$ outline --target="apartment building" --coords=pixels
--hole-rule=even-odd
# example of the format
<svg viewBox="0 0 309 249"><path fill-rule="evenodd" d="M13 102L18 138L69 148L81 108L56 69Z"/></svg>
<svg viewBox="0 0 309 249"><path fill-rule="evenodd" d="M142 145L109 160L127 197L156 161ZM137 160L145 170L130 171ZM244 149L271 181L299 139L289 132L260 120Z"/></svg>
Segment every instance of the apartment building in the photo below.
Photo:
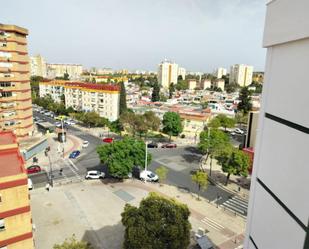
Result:
<svg viewBox="0 0 309 249"><path fill-rule="evenodd" d="M211 88L211 80L209 79L204 79L201 83L201 88L202 90L206 90L207 88Z"/></svg>
<svg viewBox="0 0 309 249"><path fill-rule="evenodd" d="M224 77L227 73L227 69L219 67L220 68L218 68L214 71L213 75L218 79L222 78L223 75Z"/></svg>
<svg viewBox="0 0 309 249"><path fill-rule="evenodd" d="M161 86L166 89L168 89L171 83L177 84L178 75L178 71L179 67L178 64L165 60L159 64L158 71L158 81Z"/></svg>
<svg viewBox="0 0 309 249"><path fill-rule="evenodd" d="M188 81L188 88L189 90L193 90L196 89L197 85L197 81L195 79L191 79L189 80Z"/></svg>
<svg viewBox="0 0 309 249"><path fill-rule="evenodd" d="M19 139L26 137L32 134L33 129L32 108L29 68L29 59L27 49L27 42L26 37L29 33L26 29L13 25L8 25L0 24L0 130L11 130L16 134Z"/></svg>
<svg viewBox="0 0 309 249"><path fill-rule="evenodd" d="M66 81L62 80L52 80L54 81L49 80L45 80L39 83L39 95L41 98L47 96L45 95L50 95L52 99L56 102L60 103L65 93L64 88Z"/></svg>
<svg viewBox="0 0 309 249"><path fill-rule="evenodd" d="M30 59L30 68L31 76L40 76L44 78L48 77L47 76L47 71L46 62L44 58L40 55L35 55L37 56L31 56Z"/></svg>
<svg viewBox="0 0 309 249"><path fill-rule="evenodd" d="M10 131L2 131L0 134L0 208L0 248L7 249L33 249L34 247L32 229L32 220L31 216L29 195L28 188L27 175L24 166L25 163L23 158L19 151L16 135L15 135Z"/></svg>
<svg viewBox="0 0 309 249"><path fill-rule="evenodd" d="M101 117L104 117L112 121L118 120L119 114L120 88L116 85L98 84L75 82L69 82L65 84L65 100L67 108L71 106L76 110L84 111L88 112L93 111L97 112Z"/></svg>
<svg viewBox="0 0 309 249"><path fill-rule="evenodd" d="M213 86L214 87L220 88L223 92L225 89L225 81L222 79L216 79L215 81L214 79Z"/></svg>
<svg viewBox="0 0 309 249"><path fill-rule="evenodd" d="M81 76L83 72L83 68L82 65L78 64L52 64L48 63L47 66L47 77L53 79L57 77L63 77L66 73L68 74L70 79L73 80L80 79Z"/></svg>
<svg viewBox="0 0 309 249"><path fill-rule="evenodd" d="M259 122L252 178L246 238L244 248L249 249L263 248L280 249L309 249L309 203L308 194L309 184L308 177L309 173L308 160L309 136L309 117L307 108L309 101L308 94L309 90L308 77L309 53L309 18L308 14L309 0L274 0L268 1L267 8L263 44L267 51L262 106L259 117Z"/></svg>
<svg viewBox="0 0 309 249"><path fill-rule="evenodd" d="M185 81L186 75L186 69L182 67L179 67L178 70L178 76L181 76L183 81L184 79Z"/></svg>
<svg viewBox="0 0 309 249"><path fill-rule="evenodd" d="M250 85L252 82L253 70L253 66L243 65L245 64L236 64L232 66L231 65L230 72L229 83L235 83L241 86L242 87Z"/></svg>

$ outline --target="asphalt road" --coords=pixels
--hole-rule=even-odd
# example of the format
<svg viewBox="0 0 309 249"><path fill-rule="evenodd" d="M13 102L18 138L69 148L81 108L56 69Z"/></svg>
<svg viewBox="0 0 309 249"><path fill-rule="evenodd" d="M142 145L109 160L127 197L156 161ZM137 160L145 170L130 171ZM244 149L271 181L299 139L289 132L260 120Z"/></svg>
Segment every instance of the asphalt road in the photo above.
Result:
<svg viewBox="0 0 309 249"><path fill-rule="evenodd" d="M188 146L170 149L164 149L160 148L147 150L153 155L153 160L149 167L150 170L155 171L156 168L163 165L169 169L166 181L169 184L176 186L182 190L197 193L198 190L196 184L192 183L191 178L192 173L199 168L199 163L201 156L198 152L195 147ZM89 141L89 146L85 149L83 149L80 157L72 160L77 170L76 171L70 167L68 162L63 162L63 175L60 175L59 171L54 171L53 173L54 179L67 177L67 178L76 176L76 172L82 178L89 169L98 169L102 170L104 166L101 164L96 151L96 147L103 143L101 139L90 134L82 132L73 126L69 126L67 133L79 137L80 139ZM223 203L233 195L216 185L209 184L207 190L202 192L201 195L211 201L215 201L218 195L220 197L218 204ZM46 184L47 178L46 174L39 174L31 177L35 186L42 186ZM34 116L41 118L51 123L55 123L57 121L40 113L34 112Z"/></svg>

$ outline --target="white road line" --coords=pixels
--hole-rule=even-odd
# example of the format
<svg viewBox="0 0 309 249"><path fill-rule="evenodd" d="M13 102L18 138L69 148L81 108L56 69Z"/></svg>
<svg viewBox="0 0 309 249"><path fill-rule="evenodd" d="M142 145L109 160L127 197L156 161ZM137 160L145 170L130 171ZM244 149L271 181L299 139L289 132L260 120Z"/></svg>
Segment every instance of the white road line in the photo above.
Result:
<svg viewBox="0 0 309 249"><path fill-rule="evenodd" d="M68 160L72 166L77 172L78 170L78 169L76 165L69 159Z"/></svg>
<svg viewBox="0 0 309 249"><path fill-rule="evenodd" d="M221 231L223 228L224 230L224 226L223 226L220 224L206 217L205 217L200 221L207 225L211 227L216 230Z"/></svg>
<svg viewBox="0 0 309 249"><path fill-rule="evenodd" d="M69 166L69 167L73 173L74 173L77 178L81 180L82 179L80 175L79 175L77 171L79 169L72 163L74 162L70 162L72 161L68 159L69 161L68 163L67 161L63 159L64 163Z"/></svg>

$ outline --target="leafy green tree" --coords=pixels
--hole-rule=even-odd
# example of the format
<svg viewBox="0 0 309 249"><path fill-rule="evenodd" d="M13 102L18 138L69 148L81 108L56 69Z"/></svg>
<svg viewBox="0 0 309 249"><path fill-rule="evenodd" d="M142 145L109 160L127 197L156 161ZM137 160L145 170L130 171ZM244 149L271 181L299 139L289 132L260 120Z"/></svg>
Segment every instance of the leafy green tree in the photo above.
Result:
<svg viewBox="0 0 309 249"><path fill-rule="evenodd" d="M171 136L178 136L183 130L181 119L178 113L172 112L166 112L163 117L163 122L162 120L163 126L163 131L164 133L169 135L169 140L171 140Z"/></svg>
<svg viewBox="0 0 309 249"><path fill-rule="evenodd" d="M231 174L234 175L240 175L245 177L248 176L250 164L250 158L247 154L240 150L231 146L227 146L225 149L220 151L216 157L218 161L218 162L222 167L222 171L226 173L227 173L226 182L225 184L227 185Z"/></svg>
<svg viewBox="0 0 309 249"><path fill-rule="evenodd" d="M208 176L206 172L200 171L196 171L191 177L193 182L197 184L198 188L198 201L200 198L200 191L202 190L206 190L208 185Z"/></svg>
<svg viewBox="0 0 309 249"><path fill-rule="evenodd" d="M93 249L93 248L88 242L82 241L78 241L74 235L70 238L66 239L65 240L62 244L57 244L53 246L53 249Z"/></svg>
<svg viewBox="0 0 309 249"><path fill-rule="evenodd" d="M179 80L175 87L178 91L181 90L187 90L188 88L188 82L185 80Z"/></svg>
<svg viewBox="0 0 309 249"><path fill-rule="evenodd" d="M63 79L65 80L69 80L69 75L66 71L66 73L64 73Z"/></svg>
<svg viewBox="0 0 309 249"><path fill-rule="evenodd" d="M160 101L162 102L166 102L168 98L166 96L164 93L160 93Z"/></svg>
<svg viewBox="0 0 309 249"><path fill-rule="evenodd" d="M188 219L190 214L188 207L185 204L179 203L172 199L165 198L154 193L150 193L150 195L142 200L138 208L127 203L121 216L122 216L122 223L125 228L125 235L123 247L125 249L187 249L190 243L190 232L191 226Z"/></svg>
<svg viewBox="0 0 309 249"><path fill-rule="evenodd" d="M247 87L243 87L240 92L239 99L240 99L240 103L238 105L238 111L240 111L246 114L250 111L251 111L252 107L251 98L251 94Z"/></svg>
<svg viewBox="0 0 309 249"><path fill-rule="evenodd" d="M156 102L160 101L160 87L158 83L156 81L153 86L152 98L152 102Z"/></svg>
<svg viewBox="0 0 309 249"><path fill-rule="evenodd" d="M225 128L225 132L227 128L233 128L235 125L235 119L227 117L227 116L223 114L220 114L216 116L215 119L218 119L220 123L220 126Z"/></svg>
<svg viewBox="0 0 309 249"><path fill-rule="evenodd" d="M200 141L198 145L198 147L203 154L206 155L206 161L205 159L206 163L209 157L210 157L210 174L211 176L212 161L214 156L215 156L219 153L227 146L229 146L230 142L229 136L225 133L224 132L217 129L209 129L211 130L202 131L200 134Z"/></svg>
<svg viewBox="0 0 309 249"><path fill-rule="evenodd" d="M91 112L85 112L82 118L82 122L90 127L93 126L91 127L97 126L97 125L100 121L101 118L98 113L97 113L93 111Z"/></svg>
<svg viewBox="0 0 309 249"><path fill-rule="evenodd" d="M169 87L169 99L171 99L173 95L173 94L175 91L175 87L174 83L171 83Z"/></svg>
<svg viewBox="0 0 309 249"><path fill-rule="evenodd" d="M162 166L161 166L159 167L155 170L155 171L159 178L160 183L163 183L165 180L167 176L168 170L166 167Z"/></svg>
<svg viewBox="0 0 309 249"><path fill-rule="evenodd" d="M211 119L207 125L207 127L214 128L216 129L220 127L221 125L221 124L220 120L215 117L212 119Z"/></svg>
<svg viewBox="0 0 309 249"><path fill-rule="evenodd" d="M128 174L132 172L132 168L135 166L139 166L144 168L145 162L145 155L146 151L144 141L136 140L130 137L126 137L122 140L118 141L114 141L113 143L106 145L102 145L97 148L97 152L102 163L106 164L108 168L109 174L115 177L120 178L127 178ZM152 157L148 152L147 159L147 163L150 164Z"/></svg>
<svg viewBox="0 0 309 249"><path fill-rule="evenodd" d="M225 83L225 91L228 93L232 93L237 91L239 87L239 85L235 83Z"/></svg>
<svg viewBox="0 0 309 249"><path fill-rule="evenodd" d="M120 115L125 112L127 111L126 95L126 92L125 87L123 82L124 81L120 82L120 107L119 105L120 110L119 108Z"/></svg>
<svg viewBox="0 0 309 249"><path fill-rule="evenodd" d="M123 131L123 126L119 119L118 119L114 121L109 123L108 126L110 130L111 131L116 133L121 134L121 131Z"/></svg>
<svg viewBox="0 0 309 249"><path fill-rule="evenodd" d="M160 125L161 122L159 117L157 117L155 113L152 111L148 111L144 113L145 121L149 130L156 131L159 129Z"/></svg>

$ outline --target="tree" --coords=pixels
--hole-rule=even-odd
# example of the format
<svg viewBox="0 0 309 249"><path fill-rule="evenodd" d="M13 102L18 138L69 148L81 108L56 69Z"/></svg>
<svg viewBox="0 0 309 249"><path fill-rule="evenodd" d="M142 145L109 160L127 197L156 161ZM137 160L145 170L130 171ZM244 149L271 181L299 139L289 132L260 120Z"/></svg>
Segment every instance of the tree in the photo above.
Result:
<svg viewBox="0 0 309 249"><path fill-rule="evenodd" d="M222 171L226 173L227 173L226 182L225 184L227 185L231 174L234 175L240 175L245 177L247 176L249 172L250 162L250 158L247 154L240 150L231 146L227 146L225 149L220 151L216 157L218 161L218 162L222 167Z"/></svg>
<svg viewBox="0 0 309 249"><path fill-rule="evenodd" d="M158 167L155 171L158 176L159 176L159 180L161 183L164 182L167 176L168 170L166 167L162 166Z"/></svg>
<svg viewBox="0 0 309 249"><path fill-rule="evenodd" d="M225 81L225 90L227 93L231 93L236 92L239 87L239 85L235 83L226 83Z"/></svg>
<svg viewBox="0 0 309 249"><path fill-rule="evenodd" d="M210 176L211 174L212 160L214 156L215 156L219 153L227 146L229 146L230 142L229 137L226 133L217 129L213 129L207 128L211 130L202 131L200 134L200 141L198 145L199 150L205 155L206 155L206 159L205 161L207 162L209 156L210 158Z"/></svg>
<svg viewBox="0 0 309 249"><path fill-rule="evenodd" d="M109 175L119 178L126 178L130 172L131 174L133 166L138 166L144 168L145 162L145 155L146 151L145 148L145 144L143 141L132 139L134 138L126 137L122 140L118 141L114 141L113 143L106 145L102 145L97 148L97 152L102 163L106 164L108 168ZM147 163L150 164L152 157L148 152L147 157Z"/></svg>
<svg viewBox="0 0 309 249"><path fill-rule="evenodd" d="M175 87L174 83L171 83L169 87L169 99L171 99L173 95L173 94L175 91Z"/></svg>
<svg viewBox="0 0 309 249"><path fill-rule="evenodd" d="M177 136L181 133L183 129L180 117L178 113L172 112L166 112L163 117L163 121L162 122L164 127L163 128L163 132L169 135L169 140L171 140L171 136Z"/></svg>
<svg viewBox="0 0 309 249"><path fill-rule="evenodd" d="M206 190L208 185L208 176L206 172L200 171L196 171L192 176L192 181L197 184L198 188L198 201L200 198L200 191L202 190Z"/></svg>
<svg viewBox="0 0 309 249"><path fill-rule="evenodd" d="M179 203L172 199L162 197L154 193L150 193L150 195L142 200L138 208L127 203L121 216L122 216L122 223L125 228L125 235L123 247L125 249L187 249L190 243L190 232L191 226L188 219L190 214L188 207L185 204Z"/></svg>
<svg viewBox="0 0 309 249"><path fill-rule="evenodd" d="M180 90L184 90L188 89L188 82L185 80L178 80L178 81L175 87L178 91Z"/></svg>
<svg viewBox="0 0 309 249"><path fill-rule="evenodd" d="M251 98L251 94L247 87L243 87L240 92L239 99L240 99L240 103L238 105L238 111L240 111L246 114L250 111L251 111L252 107Z"/></svg>
<svg viewBox="0 0 309 249"><path fill-rule="evenodd" d="M202 103L201 102L202 109L207 109L208 107L208 102L206 101Z"/></svg>
<svg viewBox="0 0 309 249"><path fill-rule="evenodd" d="M156 82L155 82L153 87L152 96L152 102L158 102L160 99L160 87L158 83Z"/></svg>
<svg viewBox="0 0 309 249"><path fill-rule="evenodd" d="M76 237L73 235L71 238L65 239L64 243L60 244L57 244L53 246L53 249L90 249L94 248L87 242L83 241L77 241Z"/></svg>
<svg viewBox="0 0 309 249"><path fill-rule="evenodd" d="M160 93L160 101L162 102L166 102L168 98L166 96L164 93Z"/></svg>
<svg viewBox="0 0 309 249"><path fill-rule="evenodd" d="M223 114L220 114L216 116L215 119L218 119L220 124L220 126L225 128L225 132L227 128L233 128L235 125L235 119L227 117L227 116Z"/></svg>
<svg viewBox="0 0 309 249"><path fill-rule="evenodd" d="M89 126L89 127L93 126L97 126L98 123L101 117L100 118L99 114L93 111L92 112L88 112L84 113L84 114L82 118L83 123Z"/></svg>
<svg viewBox="0 0 309 249"><path fill-rule="evenodd" d="M65 80L69 80L69 75L66 71L66 73L64 73L63 79Z"/></svg>
<svg viewBox="0 0 309 249"><path fill-rule="evenodd" d="M127 108L126 99L126 92L125 87L123 82L124 81L120 82L120 107L119 105L120 110L119 108L120 115L125 112L126 112Z"/></svg>

